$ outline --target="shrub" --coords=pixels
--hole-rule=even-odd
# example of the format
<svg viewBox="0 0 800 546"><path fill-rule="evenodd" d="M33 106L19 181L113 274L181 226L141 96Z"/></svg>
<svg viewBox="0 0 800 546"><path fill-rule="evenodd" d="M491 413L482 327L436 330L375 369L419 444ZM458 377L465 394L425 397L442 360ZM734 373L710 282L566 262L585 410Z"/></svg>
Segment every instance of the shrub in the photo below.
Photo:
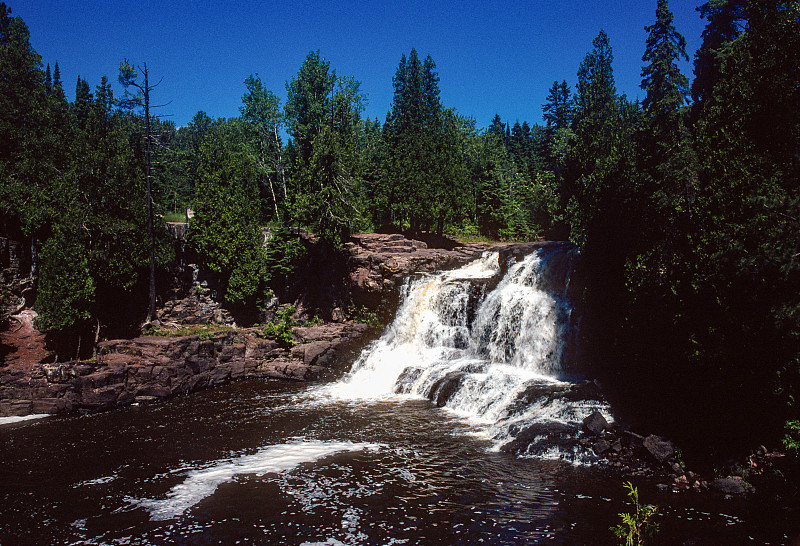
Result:
<svg viewBox="0 0 800 546"><path fill-rule="evenodd" d="M659 525L653 519L658 510L657 506L640 504L637 488L633 486L631 482L626 482L622 485L628 490L628 496L634 505L634 512L630 513L620 513L621 523L609 529L622 541L620 542L626 546L640 546L644 544L646 540L656 535L659 529Z"/></svg>
<svg viewBox="0 0 800 546"><path fill-rule="evenodd" d="M293 315L296 310L295 306L290 305L281 310L276 312L275 319L267 324L261 332L261 337L269 338L273 338L280 344L286 346L291 346L293 342L293 335L292 328L294 325Z"/></svg>
<svg viewBox="0 0 800 546"><path fill-rule="evenodd" d="M785 431L786 433L782 441L784 448L789 452L796 456L800 456L800 421L796 420L790 420L785 423Z"/></svg>

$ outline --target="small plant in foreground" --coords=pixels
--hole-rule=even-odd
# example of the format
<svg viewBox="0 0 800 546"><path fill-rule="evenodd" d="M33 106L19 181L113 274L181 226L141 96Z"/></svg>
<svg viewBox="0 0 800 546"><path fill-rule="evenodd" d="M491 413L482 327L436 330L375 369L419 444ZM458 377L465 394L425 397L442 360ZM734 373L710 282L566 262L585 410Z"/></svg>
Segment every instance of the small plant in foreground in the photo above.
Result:
<svg viewBox="0 0 800 546"><path fill-rule="evenodd" d="M609 529L622 541L620 542L626 546L639 546L644 545L646 540L656 535L659 529L659 525L653 519L658 509L657 506L640 504L637 488L633 486L631 482L626 482L622 485L628 490L628 496L634 504L634 513L620 513L621 523Z"/></svg>

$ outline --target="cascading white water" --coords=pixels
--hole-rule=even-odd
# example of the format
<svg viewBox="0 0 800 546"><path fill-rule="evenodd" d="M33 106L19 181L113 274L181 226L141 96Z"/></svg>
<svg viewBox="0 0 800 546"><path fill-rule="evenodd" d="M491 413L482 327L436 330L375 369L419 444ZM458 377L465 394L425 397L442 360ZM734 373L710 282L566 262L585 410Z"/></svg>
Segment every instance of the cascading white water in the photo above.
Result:
<svg viewBox="0 0 800 546"><path fill-rule="evenodd" d="M562 381L577 328L576 313L566 297L566 288L578 252L572 244L546 245L517 263L509 263L503 279L496 281L502 270L497 253L492 253L458 270L412 279L406 284L403 301L395 319L380 339L364 352L344 379L328 389L329 394L342 398L375 398L400 394L423 397L480 425L496 447L528 455L573 458L574 440L583 417L598 409L611 418L599 393L593 384Z"/></svg>

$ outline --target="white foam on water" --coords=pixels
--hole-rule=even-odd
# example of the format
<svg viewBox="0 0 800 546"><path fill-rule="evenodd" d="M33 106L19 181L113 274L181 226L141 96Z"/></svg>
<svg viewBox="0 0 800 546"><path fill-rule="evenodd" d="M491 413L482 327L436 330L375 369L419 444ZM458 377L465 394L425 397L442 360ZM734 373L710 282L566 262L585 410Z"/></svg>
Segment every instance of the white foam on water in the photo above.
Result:
<svg viewBox="0 0 800 546"><path fill-rule="evenodd" d="M577 435L582 420L596 410L603 412L609 422L613 421L607 403L568 396L572 384L562 380L572 363L573 346L580 320L565 294L577 254L575 247L562 245L543 248L517 261L506 261L506 271L501 271L498 253L491 253L461 269L419 276L407 281L396 317L379 340L362 352L349 373L339 382L319 388L314 395L335 400L379 400L409 397L428 399L444 410L474 427L477 436L490 440L497 451L522 432L534 426L546 429L552 424L553 434L535 436L540 449L526 450L532 454L541 452L544 458L553 458L560 448L552 443L562 443L565 458L574 459L573 450L566 444Z"/></svg>
<svg viewBox="0 0 800 546"><path fill-rule="evenodd" d="M165 499L131 499L132 503L147 509L154 521L172 519L182 514L187 510L215 492L219 485L232 481L236 475L253 474L259 476L269 473L281 473L292 469L305 462L311 462L337 453L380 448L375 444L330 441L303 441L267 446L259 449L256 453L219 461L208 467L189 471L187 478L181 483L171 488Z"/></svg>
<svg viewBox="0 0 800 546"><path fill-rule="evenodd" d="M39 419L50 416L49 414L32 414L30 415L22 416L18 416L0 417L0 426L7 424Z"/></svg>

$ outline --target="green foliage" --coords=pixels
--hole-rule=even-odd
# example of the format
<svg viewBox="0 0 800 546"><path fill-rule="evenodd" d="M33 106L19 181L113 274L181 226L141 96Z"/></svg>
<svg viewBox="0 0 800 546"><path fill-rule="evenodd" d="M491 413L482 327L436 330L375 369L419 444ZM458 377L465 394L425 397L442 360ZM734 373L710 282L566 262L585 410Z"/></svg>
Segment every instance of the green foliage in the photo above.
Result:
<svg viewBox="0 0 800 546"><path fill-rule="evenodd" d="M310 327L317 326L323 324L322 320L319 316L315 314L314 316L308 319L302 323L303 328L304 327Z"/></svg>
<svg viewBox="0 0 800 546"><path fill-rule="evenodd" d="M88 258L84 251L80 232L67 232L64 227L59 226L52 237L43 246L41 254L42 268L39 280L39 288L37 300L37 309L40 315L36 320L36 327L43 330L75 330L85 325L91 318L91 311L95 301L95 283L91 275Z"/></svg>
<svg viewBox="0 0 800 546"><path fill-rule="evenodd" d="M288 85L284 103L254 75L246 79L239 120L212 119L201 110L185 128L152 120L153 194L156 216L178 221L189 203L196 210L188 235L204 269L219 281L228 305L253 310L269 293L267 286L283 287L304 256L304 246L288 227L303 225L333 245L340 245L354 229L388 228L447 233L463 239L526 239L543 235L568 237L580 246L586 279L582 300L587 310L582 330L596 348L590 359L655 408L654 397L705 416L714 427L691 427L699 436L740 437L766 443L786 434L788 450L799 445L797 394L800 390L800 155L800 57L800 5L794 0L709 0L697 10L708 23L696 58L691 107L687 107L688 80L676 67L688 56L666 0L655 0L655 21L646 28L642 73L643 103L631 102L616 93L609 36L600 31L579 68L574 93L566 81L554 82L543 102L545 127L494 117L486 131L441 102L437 69L431 56L403 55L393 78L393 102L385 123L360 119L365 100L357 80L339 77L319 52L310 52ZM148 259L142 166L147 142L139 115L117 110L118 103L139 104L143 96L115 97L105 77L95 89L78 77L74 103L67 102L58 64L44 72L25 23L0 2L0 210L4 224L39 248L39 325L68 333L142 312L135 304ZM169 262L172 242L166 231L156 229L157 263ZM125 60L119 73L124 86L137 89L137 69ZM291 344L290 316L273 323L272 334ZM726 422L758 432L764 438L729 433ZM362 310L354 319L377 324L377 317ZM264 250L263 222L275 226Z"/></svg>
<svg viewBox="0 0 800 546"><path fill-rule="evenodd" d="M341 245L350 233L363 225L360 155L356 146L359 140L360 118L365 99L360 90L360 84L352 78L337 77L335 71L330 71L330 63L321 59L318 52L310 52L304 61L296 78L287 84L286 120L294 141L290 150L293 157L291 177L295 186L295 195L289 211L292 218L310 227L315 233L335 246Z"/></svg>
<svg viewBox="0 0 800 546"><path fill-rule="evenodd" d="M547 103L542 105L543 115L548 128L553 130L566 129L571 125L573 114L571 91L565 79L560 83L555 81L550 89L546 98Z"/></svg>
<svg viewBox="0 0 800 546"><path fill-rule="evenodd" d="M288 305L283 309L276 312L275 318L264 327L260 333L261 336L267 338L274 338L280 344L284 346L291 347L294 339L292 329L295 324L293 316L297 309L292 305Z"/></svg>
<svg viewBox="0 0 800 546"><path fill-rule="evenodd" d="M785 423L785 434L782 443L785 449L791 453L796 457L800 456L800 421L796 420L790 420Z"/></svg>
<svg viewBox="0 0 800 546"><path fill-rule="evenodd" d="M352 319L355 323L366 324L374 327L383 328L384 324L380 320L377 313L370 311L364 307L360 307L362 308L357 309Z"/></svg>
<svg viewBox="0 0 800 546"><path fill-rule="evenodd" d="M279 99L273 92L265 89L258 75L251 75L245 81L248 93L243 96L240 111L250 133L246 141L251 159L257 167L262 200L266 204L272 202L272 211L262 213L266 219L271 215L273 220L277 221L281 219L287 196L287 190L280 133L286 122Z"/></svg>
<svg viewBox="0 0 800 546"><path fill-rule="evenodd" d="M429 56L422 62L413 48L407 58L403 55L393 80L394 94L392 106L382 131L386 145L386 161L385 176L380 199L388 205L389 217L397 227L407 224L412 233L433 230L442 235L446 224L459 223L469 212L472 206L465 153L474 134L474 122L458 115L452 110L444 109L440 101L439 79L433 59Z"/></svg>
<svg viewBox="0 0 800 546"><path fill-rule="evenodd" d="M266 245L266 266L273 284L280 283L285 285L306 254L306 250L298 235L293 234L290 229L280 226L271 230Z"/></svg>
<svg viewBox="0 0 800 546"><path fill-rule="evenodd" d="M257 192L255 170L244 152L236 145L241 139L242 129L240 124L233 122L216 125L210 129L201 146L194 206L195 215L189 225L189 238L202 261L203 267L218 275L223 287L225 300L231 305L248 308L255 306L266 296L268 276L266 257L263 248L263 237L258 223Z"/></svg>
<svg viewBox="0 0 800 546"><path fill-rule="evenodd" d="M628 496L633 505L634 509L632 513L619 513L622 522L610 528L616 537L620 539L620 544L627 546L640 546L645 544L647 540L655 536L659 530L659 524L653 521L658 509L656 506L640 504L638 492L637 488L633 486L631 482L625 482L623 485L628 492Z"/></svg>

